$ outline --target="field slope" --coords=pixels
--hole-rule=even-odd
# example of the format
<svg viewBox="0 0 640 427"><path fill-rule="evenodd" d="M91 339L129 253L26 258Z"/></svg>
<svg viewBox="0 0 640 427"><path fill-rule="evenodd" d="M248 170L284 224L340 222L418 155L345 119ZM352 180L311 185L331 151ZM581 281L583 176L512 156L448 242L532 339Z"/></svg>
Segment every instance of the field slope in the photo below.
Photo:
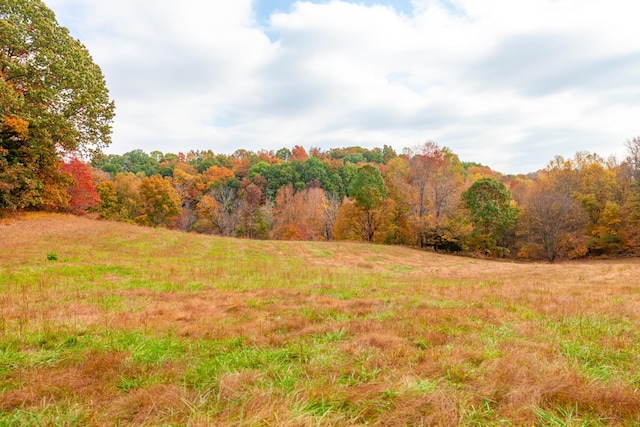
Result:
<svg viewBox="0 0 640 427"><path fill-rule="evenodd" d="M0 426L45 425L341 426L360 425L640 425L640 261L636 259L562 263L557 265L496 262L441 255L406 248L338 242L322 243L233 240L59 215L32 214L0 223Z"/></svg>

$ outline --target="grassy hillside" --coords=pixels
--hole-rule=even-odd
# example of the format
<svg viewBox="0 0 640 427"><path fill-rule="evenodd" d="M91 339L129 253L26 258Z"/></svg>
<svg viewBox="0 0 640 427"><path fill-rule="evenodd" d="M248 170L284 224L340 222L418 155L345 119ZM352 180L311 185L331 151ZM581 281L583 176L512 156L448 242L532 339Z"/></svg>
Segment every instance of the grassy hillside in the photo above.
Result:
<svg viewBox="0 0 640 427"><path fill-rule="evenodd" d="M307 426L324 425L614 425L640 423L640 260L594 261L553 265L504 263L440 255L406 248L345 243L269 242L225 239L58 215L32 215L0 223L0 425L134 425Z"/></svg>

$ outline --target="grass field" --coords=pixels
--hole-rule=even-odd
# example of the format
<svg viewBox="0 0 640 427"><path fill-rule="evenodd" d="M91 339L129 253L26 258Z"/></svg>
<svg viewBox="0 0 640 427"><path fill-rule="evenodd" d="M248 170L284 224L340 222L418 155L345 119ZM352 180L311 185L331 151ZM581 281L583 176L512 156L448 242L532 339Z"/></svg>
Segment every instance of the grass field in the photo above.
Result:
<svg viewBox="0 0 640 427"><path fill-rule="evenodd" d="M0 426L49 425L338 426L501 425L640 425L640 259L586 261L555 264L497 262L442 255L406 248L338 242L322 243L233 240L59 215L32 214L0 223Z"/></svg>

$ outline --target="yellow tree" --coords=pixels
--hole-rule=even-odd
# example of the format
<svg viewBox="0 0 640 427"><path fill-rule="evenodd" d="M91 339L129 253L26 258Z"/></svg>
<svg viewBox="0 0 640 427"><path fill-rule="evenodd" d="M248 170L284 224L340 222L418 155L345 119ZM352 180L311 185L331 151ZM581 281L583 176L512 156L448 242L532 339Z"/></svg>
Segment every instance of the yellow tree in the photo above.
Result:
<svg viewBox="0 0 640 427"><path fill-rule="evenodd" d="M601 254L613 254L618 253L627 246L626 235L622 233L620 227L622 196L617 180L616 171L617 164L612 161L607 161L596 154L585 152L577 152L573 159L565 159L557 156L545 169L554 190L570 196L581 204L589 217L585 227L584 234L589 238L588 249L589 253L596 255Z"/></svg>
<svg viewBox="0 0 640 427"><path fill-rule="evenodd" d="M197 220L196 206L206 190L206 184L204 175L199 173L195 167L187 163L180 162L176 164L173 174L172 183L181 201L181 214L176 223L177 227L182 230L190 230L193 225Z"/></svg>
<svg viewBox="0 0 640 427"><path fill-rule="evenodd" d="M408 179L409 167L409 160L405 157L395 157L388 161L384 170L383 175L388 192L388 198L394 202L385 229L385 242L393 244L407 244L412 245L416 243L416 237L418 233L412 220L412 211L413 191Z"/></svg>
<svg viewBox="0 0 640 427"><path fill-rule="evenodd" d="M171 182L168 178L164 178L159 175L143 178L140 187L140 199L141 207L140 214L136 219L137 222L145 225L173 227L181 212L180 205L180 199Z"/></svg>
<svg viewBox="0 0 640 427"><path fill-rule="evenodd" d="M117 219L120 208L118 201L118 196L116 191L114 182L110 180L105 180L97 185L96 188L100 198L100 202L97 208L100 219Z"/></svg>
<svg viewBox="0 0 640 427"><path fill-rule="evenodd" d="M461 229L460 225L462 214L460 201L464 183L463 174L464 168L456 155L446 148L442 148L433 142L427 142L414 154L409 159L408 181L411 189L411 222L415 231L416 241L420 246L432 246L436 248L459 248L460 233Z"/></svg>

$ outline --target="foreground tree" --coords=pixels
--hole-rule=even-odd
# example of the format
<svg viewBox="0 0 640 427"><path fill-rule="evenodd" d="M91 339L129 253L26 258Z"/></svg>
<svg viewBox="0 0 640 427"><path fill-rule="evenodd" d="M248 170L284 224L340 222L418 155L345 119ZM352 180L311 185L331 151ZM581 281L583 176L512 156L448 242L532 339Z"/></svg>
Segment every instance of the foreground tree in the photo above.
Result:
<svg viewBox="0 0 640 427"><path fill-rule="evenodd" d="M65 153L77 151L88 153L96 152L110 143L111 124L114 113L114 106L109 97L102 73L82 44L71 37L66 29L58 25L52 11L40 0L3 0L0 4L0 179L0 210L16 209L28 206L41 206L48 203L55 204L58 192L51 186L61 187L65 182L58 177L61 156Z"/></svg>

